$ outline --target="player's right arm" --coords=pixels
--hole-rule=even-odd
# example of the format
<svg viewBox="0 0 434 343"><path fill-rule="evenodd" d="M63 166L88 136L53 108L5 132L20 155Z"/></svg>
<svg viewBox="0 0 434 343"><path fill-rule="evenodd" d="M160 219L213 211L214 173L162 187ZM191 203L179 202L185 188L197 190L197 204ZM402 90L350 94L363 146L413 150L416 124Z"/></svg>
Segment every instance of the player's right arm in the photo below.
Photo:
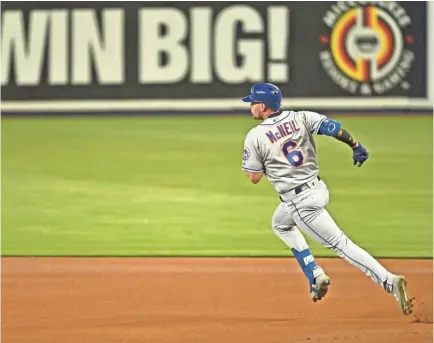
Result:
<svg viewBox="0 0 434 343"><path fill-rule="evenodd" d="M245 140L242 167L242 169L253 184L256 184L260 181L264 174L264 168L262 160L260 156L258 141L252 129L248 134Z"/></svg>
<svg viewBox="0 0 434 343"><path fill-rule="evenodd" d="M344 128L342 126L340 122L329 118L325 116L314 112L304 111L304 119L306 124L309 128L312 133L320 135L325 135L333 137L342 142L350 146L353 151L353 161L355 166L358 162L358 167L361 167L366 160L368 159L369 155L368 151L364 148L360 142L356 141L350 133Z"/></svg>

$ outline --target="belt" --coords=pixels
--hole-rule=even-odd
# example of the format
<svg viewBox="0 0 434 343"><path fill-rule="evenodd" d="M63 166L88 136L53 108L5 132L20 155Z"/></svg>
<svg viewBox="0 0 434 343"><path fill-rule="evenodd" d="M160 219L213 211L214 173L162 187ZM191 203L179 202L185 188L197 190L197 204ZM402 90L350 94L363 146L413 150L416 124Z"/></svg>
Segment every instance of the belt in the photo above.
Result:
<svg viewBox="0 0 434 343"><path fill-rule="evenodd" d="M300 185L290 190L289 192L285 193L285 195L287 195L292 194L297 195L303 191L309 188L311 188L309 184L310 184L313 186L315 184L314 181L310 181L310 182ZM315 178L319 181L321 181L320 177L318 176ZM282 196L279 196L280 200L283 201Z"/></svg>

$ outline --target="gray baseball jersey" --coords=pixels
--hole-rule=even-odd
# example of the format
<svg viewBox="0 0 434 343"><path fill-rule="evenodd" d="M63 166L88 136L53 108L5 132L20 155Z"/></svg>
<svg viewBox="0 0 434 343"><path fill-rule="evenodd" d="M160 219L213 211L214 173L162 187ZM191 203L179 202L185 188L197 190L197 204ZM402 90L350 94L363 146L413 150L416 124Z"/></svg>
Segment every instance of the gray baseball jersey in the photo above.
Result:
<svg viewBox="0 0 434 343"><path fill-rule="evenodd" d="M326 120L326 117L317 113L303 111L297 112L285 111L269 118L251 130L246 136L242 169L251 172L263 172L277 191L281 195L302 184L313 180L318 174L319 169L313 135L317 134L322 121ZM299 195L291 194L289 199L280 203L273 216L272 222L273 228L278 236L292 249L299 251L308 249L308 245L302 234L298 231L297 226L313 240L332 250L339 256L343 258L370 277L387 292L395 294L397 276L388 271L367 252L352 242L338 226L326 209L329 202L329 191L323 180L315 183ZM407 302L406 306L411 306L411 302Z"/></svg>
<svg viewBox="0 0 434 343"><path fill-rule="evenodd" d="M245 139L244 152L242 164L242 170L250 172L263 172L279 194L284 194L296 187L312 180L318 173L319 168L317 160L316 148L313 135L317 133L321 124L327 117L318 113L306 111L283 111L278 115L267 119L257 126L250 130Z"/></svg>

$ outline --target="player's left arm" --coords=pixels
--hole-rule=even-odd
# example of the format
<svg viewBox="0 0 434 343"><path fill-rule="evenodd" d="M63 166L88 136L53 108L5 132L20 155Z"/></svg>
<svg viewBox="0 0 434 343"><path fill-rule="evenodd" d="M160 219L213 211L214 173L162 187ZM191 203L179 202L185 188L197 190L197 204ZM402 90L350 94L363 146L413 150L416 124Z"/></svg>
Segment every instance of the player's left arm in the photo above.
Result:
<svg viewBox="0 0 434 343"><path fill-rule="evenodd" d="M335 120L327 118L321 122L318 131L318 135L324 135L331 136L344 143L350 146L353 151L353 161L355 166L358 162L358 167L361 167L366 160L368 159L369 155L368 151L363 147L361 143L354 139L353 135L346 130L346 129L342 127L341 123Z"/></svg>

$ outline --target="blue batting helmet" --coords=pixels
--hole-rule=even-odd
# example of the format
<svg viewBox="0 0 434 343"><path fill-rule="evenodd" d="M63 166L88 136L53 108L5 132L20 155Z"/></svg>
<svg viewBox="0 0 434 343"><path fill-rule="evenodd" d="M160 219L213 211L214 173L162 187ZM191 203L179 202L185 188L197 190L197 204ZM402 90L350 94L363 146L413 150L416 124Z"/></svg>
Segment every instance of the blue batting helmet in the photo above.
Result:
<svg viewBox="0 0 434 343"><path fill-rule="evenodd" d="M247 102L254 102L263 103L267 105L270 109L276 110L280 109L281 105L282 98L282 94L279 88L272 84L268 83L257 83L250 89L250 94L242 99L242 101Z"/></svg>

